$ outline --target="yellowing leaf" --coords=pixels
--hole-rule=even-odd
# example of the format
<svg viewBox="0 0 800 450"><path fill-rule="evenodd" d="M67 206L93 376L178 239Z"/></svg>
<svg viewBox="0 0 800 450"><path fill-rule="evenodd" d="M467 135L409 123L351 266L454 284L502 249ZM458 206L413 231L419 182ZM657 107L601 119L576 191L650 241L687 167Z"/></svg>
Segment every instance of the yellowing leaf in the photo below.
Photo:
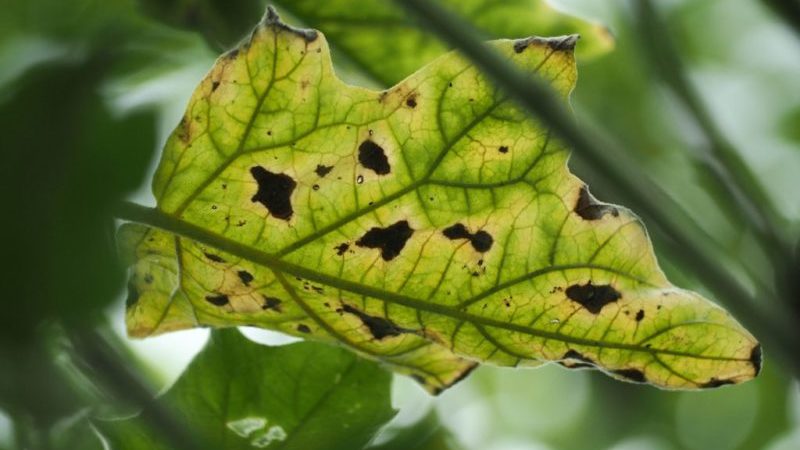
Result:
<svg viewBox="0 0 800 450"><path fill-rule="evenodd" d="M169 139L153 184L159 207L148 213L157 229L127 224L120 232L120 241L133 269L127 318L130 335L141 337L189 327L251 325L341 344L412 375L435 393L460 379L478 362L506 366L533 365L556 360L568 367L596 367L619 379L671 388L700 388L740 382L756 376L760 366L760 347L751 335L723 310L696 294L673 287L658 268L647 234L638 219L624 208L598 203L566 167L568 153L549 131L523 113L457 53L446 54L388 91L380 92L345 85L333 73L326 40L319 32L289 28L271 12L243 46L221 57L197 89L178 128ZM490 44L524 70L545 79L566 99L575 82L574 36L495 41Z"/></svg>

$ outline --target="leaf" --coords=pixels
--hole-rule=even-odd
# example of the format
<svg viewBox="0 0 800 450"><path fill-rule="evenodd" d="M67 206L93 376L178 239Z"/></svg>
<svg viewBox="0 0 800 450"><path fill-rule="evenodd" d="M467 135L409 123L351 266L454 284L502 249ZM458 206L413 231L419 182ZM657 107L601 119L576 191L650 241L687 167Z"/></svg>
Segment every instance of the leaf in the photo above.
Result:
<svg viewBox="0 0 800 450"><path fill-rule="evenodd" d="M449 49L431 32L410 19L405 12L394 3L378 0L335 0L323 2L312 0L279 0L274 2L282 9L301 20L304 24L323 31L334 47L334 57L350 60L359 71L364 72L383 86L393 85L445 52ZM510 38L534 34L545 36L580 34L582 41L577 56L588 59L602 55L613 48L614 41L609 31L603 26L561 13L542 0L443 0L442 4L469 21L490 38Z"/></svg>
<svg viewBox="0 0 800 450"><path fill-rule="evenodd" d="M231 450L261 448L288 450L338 449L349 450L362 448L383 424L395 416L390 404L391 377L389 373L343 349L317 343L304 342L274 347L255 344L233 329L214 332L209 342L174 385L160 400L175 408L190 429L197 431L208 448ZM163 444L135 419L120 421L100 421L94 422L115 450L163 449Z"/></svg>
<svg viewBox="0 0 800 450"><path fill-rule="evenodd" d="M697 388L744 381L758 374L761 350L754 338L723 310L694 293L672 287L658 267L644 227L633 214L621 207L598 203L583 184L566 170L567 152L549 131L520 111L456 53L446 54L388 91L378 92L345 85L333 75L326 39L318 32L287 27L271 10L246 43L221 57L196 91L181 122L168 141L153 183L159 209L150 211L152 221L165 231L130 224L120 230L120 244L132 267L131 297L126 315L130 335L141 337L189 327L252 325L319 340L338 342L412 375L435 393L464 377L478 362L515 367L559 360L567 367L594 366L617 378L669 388ZM490 44L525 71L543 77L566 99L576 78L572 36L495 41Z"/></svg>

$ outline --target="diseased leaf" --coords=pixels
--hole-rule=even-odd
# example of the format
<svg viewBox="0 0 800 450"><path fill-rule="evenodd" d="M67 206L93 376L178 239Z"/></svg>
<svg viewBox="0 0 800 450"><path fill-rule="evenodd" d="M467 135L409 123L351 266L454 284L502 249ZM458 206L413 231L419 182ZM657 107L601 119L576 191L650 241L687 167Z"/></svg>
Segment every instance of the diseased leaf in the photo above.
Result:
<svg viewBox="0 0 800 450"><path fill-rule="evenodd" d="M190 429L197 431L207 448L231 450L261 448L288 450L338 449L347 450L362 448L385 422L395 416L390 404L391 377L389 373L345 350L323 344L306 342L274 347L253 343L234 329L213 332L210 341L175 384L159 401L175 408ZM164 449L164 444L136 419L120 421L96 421L96 425L109 442L112 450Z"/></svg>
<svg viewBox="0 0 800 450"><path fill-rule="evenodd" d="M394 2L379 0L332 0L324 2L313 0L277 0L276 4L306 25L323 31L334 47L334 56L349 59L360 72L365 73L384 86L391 86L449 50L435 34L416 23ZM589 58L598 56L611 50L615 42L606 27L558 12L543 0L443 0L442 4L467 19L490 38L510 38L534 34L545 36L580 34L582 42L577 51L579 57Z"/></svg>
<svg viewBox="0 0 800 450"><path fill-rule="evenodd" d="M185 116L169 140L154 180L160 226L184 236L130 224L120 230L120 243L133 269L127 319L130 335L141 337L196 326L222 327L249 324L314 339L340 343L412 375L434 393L462 378L478 362L517 367L556 360L568 367L596 367L617 378L669 388L699 388L744 381L758 374L761 350L754 338L723 310L697 294L672 287L658 267L641 221L624 208L598 203L566 167L568 152L544 127L524 114L465 60L453 52L443 56L388 91L380 92L344 85L333 73L325 37L314 31L291 29L270 12L245 44L221 57L192 97ZM492 46L526 71L546 79L565 101L575 82L574 36L493 41Z"/></svg>

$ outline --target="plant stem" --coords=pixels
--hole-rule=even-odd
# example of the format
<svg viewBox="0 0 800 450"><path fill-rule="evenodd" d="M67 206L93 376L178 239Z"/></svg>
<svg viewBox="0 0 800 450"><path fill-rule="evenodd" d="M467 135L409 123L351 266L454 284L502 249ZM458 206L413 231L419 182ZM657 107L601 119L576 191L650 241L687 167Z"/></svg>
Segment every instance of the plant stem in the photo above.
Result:
<svg viewBox="0 0 800 450"><path fill-rule="evenodd" d="M772 9L775 14L786 22L788 26L790 26L796 34L800 37L800 0L762 0L763 4Z"/></svg>
<svg viewBox="0 0 800 450"><path fill-rule="evenodd" d="M735 278L722 268L714 258L700 250L704 246L697 240L701 233L694 233L678 220L675 211L682 211L667 194L638 171L633 163L622 157L623 153L599 138L581 130L574 121L569 111L542 80L521 72L503 57L479 40L480 34L469 24L444 9L435 0L395 0L427 25L445 41L459 50L522 107L538 118L576 151L599 173L613 182L629 201L630 206L647 217L648 223L656 224L681 252L674 252L687 269L702 273L704 282L718 298L723 299L731 311L764 339L773 343L796 375L800 375L800 365L794 356L799 354L797 333L789 323L783 323L780 313L768 317L755 307L757 303Z"/></svg>
<svg viewBox="0 0 800 450"><path fill-rule="evenodd" d="M93 370L99 380L117 396L128 401L142 409L140 417L148 427L160 434L166 441L170 448L188 450L203 450L196 437L180 422L176 419L175 414L156 401L154 393L131 371L103 334L96 331L72 330L70 334L70 339L75 349L76 354Z"/></svg>
<svg viewBox="0 0 800 450"><path fill-rule="evenodd" d="M780 219L773 202L758 179L743 160L739 153L721 131L705 106L696 88L689 80L685 66L672 42L666 25L659 15L651 0L635 0L634 4L638 14L640 34L645 38L646 53L656 72L693 117L708 142L710 151L705 159L696 160L701 167L728 196L727 200L736 208L738 214L758 237L765 253L771 257L775 268L779 269L793 258L791 247L778 225Z"/></svg>

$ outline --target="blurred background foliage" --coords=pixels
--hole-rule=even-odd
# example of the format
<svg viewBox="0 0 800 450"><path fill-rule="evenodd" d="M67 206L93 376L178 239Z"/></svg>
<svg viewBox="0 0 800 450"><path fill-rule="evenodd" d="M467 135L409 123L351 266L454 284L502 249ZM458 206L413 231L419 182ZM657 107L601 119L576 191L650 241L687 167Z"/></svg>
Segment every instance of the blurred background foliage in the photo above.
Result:
<svg viewBox="0 0 800 450"><path fill-rule="evenodd" d="M122 361L142 387L163 391L174 381L207 340L208 331L187 331L141 341L127 341L122 324L125 278L113 250L113 204L124 197L152 205L148 180L159 148L180 117L190 93L221 50L232 47L263 14L264 0L177 0L1 0L0 15L0 146L3 150L2 183L5 211L0 229L4 237L3 278L6 282L0 317L0 448L102 449L87 420L135 412L124 392L90 376L106 362ZM407 378L395 377L392 398L399 412L372 443L375 449L759 449L800 449L800 387L782 360L772 359L767 346L764 374L748 384L701 393L674 393L616 382L606 377L552 367L515 371L485 367L438 398L431 398ZM699 163L710 143L685 106L663 82L633 1L553 0L553 7L606 26L615 39L613 50L579 60L579 79L572 106L581 125L615 139L645 174L675 199L710 237L706 250L753 292L760 302L754 307L774 314L799 299L758 294L773 289L771 258L744 224L724 206L727 201ZM781 227L796 240L800 226L797 176L800 166L800 34L756 0L671 0L658 2L658 10L691 80L720 130L763 185L776 209ZM702 290L703 273L671 263L669 242L656 239L657 250L670 277L680 286ZM613 201L620 195L576 155L571 166L600 199ZM349 82L383 87L343 59L338 74ZM290 338L247 328L245 334L256 341L280 345ZM100 336L114 348L94 348L93 337ZM81 331L91 327L102 329L97 336ZM288 10L287 21L304 24Z"/></svg>

